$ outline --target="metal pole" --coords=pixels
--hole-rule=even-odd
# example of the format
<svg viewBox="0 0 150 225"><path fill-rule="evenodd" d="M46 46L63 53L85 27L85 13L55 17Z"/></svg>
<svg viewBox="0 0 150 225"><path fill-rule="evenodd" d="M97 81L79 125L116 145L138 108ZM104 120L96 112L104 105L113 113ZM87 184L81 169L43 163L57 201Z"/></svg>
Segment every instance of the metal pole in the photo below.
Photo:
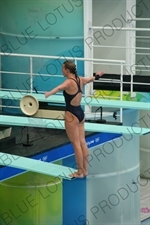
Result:
<svg viewBox="0 0 150 225"><path fill-rule="evenodd" d="M30 58L30 91L32 94L33 86L33 60L31 56Z"/></svg>
<svg viewBox="0 0 150 225"><path fill-rule="evenodd" d="M122 102L123 96L123 65L121 62L121 81L120 86L121 84L120 91L120 99ZM122 124L123 120L123 114L122 116L123 112L122 108L120 108L120 121Z"/></svg>

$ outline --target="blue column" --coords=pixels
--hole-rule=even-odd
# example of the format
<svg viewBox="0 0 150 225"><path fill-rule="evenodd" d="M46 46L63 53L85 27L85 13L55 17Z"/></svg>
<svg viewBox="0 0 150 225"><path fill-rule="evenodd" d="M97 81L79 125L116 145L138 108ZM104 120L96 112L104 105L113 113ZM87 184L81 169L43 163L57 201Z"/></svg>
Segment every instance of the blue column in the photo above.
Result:
<svg viewBox="0 0 150 225"><path fill-rule="evenodd" d="M81 179L77 178L79 179L74 179L70 181L66 180L63 180L63 224L68 225L85 225L86 223L86 178ZM74 156L72 156L63 160L63 165L70 167L74 164L75 161Z"/></svg>

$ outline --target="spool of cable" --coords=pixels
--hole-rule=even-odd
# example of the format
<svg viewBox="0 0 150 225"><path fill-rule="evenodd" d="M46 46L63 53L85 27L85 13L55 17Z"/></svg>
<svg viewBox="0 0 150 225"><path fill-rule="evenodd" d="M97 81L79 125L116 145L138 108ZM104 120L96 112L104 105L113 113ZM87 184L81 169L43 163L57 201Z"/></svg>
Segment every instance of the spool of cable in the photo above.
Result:
<svg viewBox="0 0 150 225"><path fill-rule="evenodd" d="M25 95L20 101L20 107L23 113L28 116L32 116L36 114L39 108L39 103L38 101L34 96L30 95Z"/></svg>

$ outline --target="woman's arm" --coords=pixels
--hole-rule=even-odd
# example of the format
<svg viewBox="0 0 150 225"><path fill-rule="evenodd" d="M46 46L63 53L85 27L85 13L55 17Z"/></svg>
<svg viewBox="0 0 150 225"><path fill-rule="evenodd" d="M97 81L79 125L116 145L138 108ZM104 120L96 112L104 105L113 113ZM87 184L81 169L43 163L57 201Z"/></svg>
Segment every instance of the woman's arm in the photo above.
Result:
<svg viewBox="0 0 150 225"><path fill-rule="evenodd" d="M95 79L96 74L98 78L98 75L100 77L105 73L103 71L99 71L97 72L96 72L95 76L87 78L86 77L82 77L82 81L83 85L85 85L89 83L94 81Z"/></svg>
<svg viewBox="0 0 150 225"><path fill-rule="evenodd" d="M45 93L45 98L47 98L52 95L55 94L60 91L64 90L68 88L70 84L70 82L71 81L67 80L64 82L60 85L59 85L50 91L46 92Z"/></svg>

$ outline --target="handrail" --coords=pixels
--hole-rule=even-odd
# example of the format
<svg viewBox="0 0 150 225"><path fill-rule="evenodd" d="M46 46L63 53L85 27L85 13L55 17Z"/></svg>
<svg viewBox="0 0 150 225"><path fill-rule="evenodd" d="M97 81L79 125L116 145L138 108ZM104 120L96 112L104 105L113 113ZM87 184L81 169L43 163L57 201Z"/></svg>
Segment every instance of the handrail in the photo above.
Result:
<svg viewBox="0 0 150 225"><path fill-rule="evenodd" d="M133 36L133 38L142 39L140 38L145 39L143 38L147 39L150 39L150 36Z"/></svg>
<svg viewBox="0 0 150 225"><path fill-rule="evenodd" d="M28 36L25 37L28 38L33 39L31 38L40 39L46 39L51 40L49 39L60 40L60 39L63 40L61 39L68 40L80 39L84 39L84 37L82 36L77 36L73 37L69 36L71 37L67 36L69 37L65 36L61 37L62 36L36 36L36 37L31 35L30 37ZM1 35L5 35L14 37L18 36L16 37L21 37L22 38L23 37L24 39L24 35L11 33L1 32L0 33Z"/></svg>
<svg viewBox="0 0 150 225"><path fill-rule="evenodd" d="M89 61L104 62L108 62L121 63L125 63L125 60L118 60L106 59L102 59L86 58L70 57L68 57L64 58L70 60L85 61ZM25 57L40 58L55 59L63 60L65 59L58 56L54 56L42 55L24 54L12 53L8 53L10 57L11 56ZM0 55L4 56L2 55L6 56L7 55L3 52L0 52Z"/></svg>
<svg viewBox="0 0 150 225"><path fill-rule="evenodd" d="M106 30L110 30L114 29L112 30L123 31L150 31L150 29L148 28L136 28L132 27L134 28L121 27L123 28L119 27L115 27L109 26L111 27L105 26L90 26L89 29L97 30L100 29Z"/></svg>
<svg viewBox="0 0 150 225"><path fill-rule="evenodd" d="M99 81L94 81L97 82L101 82L110 83L110 81L114 83L112 84L116 84L121 83L120 80L110 79L103 79L103 78ZM135 85L143 85L150 86L150 84L148 83L143 83L139 82L141 83L135 82L132 81L132 84ZM18 89L12 89L4 88L0 88L0 90L5 91L18 91ZM24 89L19 89L20 92L25 92L28 90ZM129 84L129 82L123 81L122 80L122 84ZM44 93L44 91L37 91L40 93ZM30 93L32 93L36 92L32 90L32 92ZM89 97L92 97L92 95L89 95ZM113 97L110 97L109 95L109 98L113 98ZM59 94L58 94L56 95L61 95ZM84 93L83 96L85 96ZM114 99L115 98L116 98L115 96Z"/></svg>
<svg viewBox="0 0 150 225"><path fill-rule="evenodd" d="M142 52L144 53L132 53L135 55L150 55L150 53L146 53Z"/></svg>
<svg viewBox="0 0 150 225"><path fill-rule="evenodd" d="M150 21L150 18L132 18L132 21Z"/></svg>
<svg viewBox="0 0 150 225"><path fill-rule="evenodd" d="M104 48L116 48L127 49L131 49L144 50L150 50L150 48L140 47L132 47L118 46L113 46L115 45L111 46L107 45L108 46L104 45L92 45L93 47Z"/></svg>
<svg viewBox="0 0 150 225"><path fill-rule="evenodd" d="M30 72L25 73L23 72L18 72L4 71L0 70L0 73L6 74L10 74L21 75L30 75ZM37 76L54 76L50 74L45 74L39 73L41 74L37 73L33 73L32 71L32 75ZM55 75L55 77L62 77L62 75Z"/></svg>

